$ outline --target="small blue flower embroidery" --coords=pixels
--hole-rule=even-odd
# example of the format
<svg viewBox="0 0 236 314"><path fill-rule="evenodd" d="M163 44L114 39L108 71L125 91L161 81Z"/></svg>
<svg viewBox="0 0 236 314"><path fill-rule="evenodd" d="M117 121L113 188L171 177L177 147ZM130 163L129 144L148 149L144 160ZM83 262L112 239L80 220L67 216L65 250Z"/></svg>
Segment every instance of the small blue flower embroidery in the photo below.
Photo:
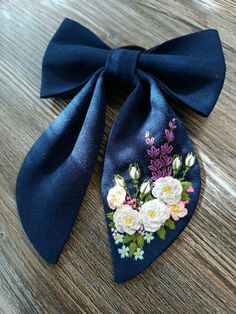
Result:
<svg viewBox="0 0 236 314"><path fill-rule="evenodd" d="M119 245L117 244L122 243L123 243L124 235L117 233L116 234L115 233L113 237L115 241L115 244Z"/></svg>
<svg viewBox="0 0 236 314"><path fill-rule="evenodd" d="M129 247L127 247L124 245L123 244L122 248L118 249L118 251L121 256L121 258L129 257Z"/></svg>
<svg viewBox="0 0 236 314"><path fill-rule="evenodd" d="M144 240L146 240L146 241L149 245L150 243L154 238L153 234L151 233L145 233Z"/></svg>
<svg viewBox="0 0 236 314"><path fill-rule="evenodd" d="M138 259L143 260L144 258L143 254L144 256L144 250L140 249L142 248L137 248L137 250L134 254L135 257L134 258L136 262Z"/></svg>

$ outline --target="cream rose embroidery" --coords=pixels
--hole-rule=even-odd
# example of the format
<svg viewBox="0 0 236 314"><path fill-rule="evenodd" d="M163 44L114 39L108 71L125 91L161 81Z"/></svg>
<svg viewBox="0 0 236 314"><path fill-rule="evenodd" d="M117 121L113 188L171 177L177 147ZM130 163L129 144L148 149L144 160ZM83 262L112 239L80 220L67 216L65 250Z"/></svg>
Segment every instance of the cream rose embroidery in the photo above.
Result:
<svg viewBox="0 0 236 314"><path fill-rule="evenodd" d="M156 180L152 191L153 196L160 200L169 205L178 203L181 199L181 196L183 189L180 181L170 176L165 176L167 177L162 177Z"/></svg>
<svg viewBox="0 0 236 314"><path fill-rule="evenodd" d="M115 209L123 205L124 202L126 197L126 193L125 189L121 186L119 186L117 185L110 189L107 196L107 200L110 208L113 209Z"/></svg>
<svg viewBox="0 0 236 314"><path fill-rule="evenodd" d="M113 219L116 228L120 233L124 233L124 232L130 235L132 235L139 229L141 225L139 221L139 215L138 211L134 210L131 206L127 205L122 205L124 206L120 207L115 211Z"/></svg>
<svg viewBox="0 0 236 314"><path fill-rule="evenodd" d="M170 211L166 204L165 204L159 200L155 199L154 199L143 204L140 210L139 215L141 224L143 224L146 231L150 232L154 232L160 229L160 228L170 216Z"/></svg>

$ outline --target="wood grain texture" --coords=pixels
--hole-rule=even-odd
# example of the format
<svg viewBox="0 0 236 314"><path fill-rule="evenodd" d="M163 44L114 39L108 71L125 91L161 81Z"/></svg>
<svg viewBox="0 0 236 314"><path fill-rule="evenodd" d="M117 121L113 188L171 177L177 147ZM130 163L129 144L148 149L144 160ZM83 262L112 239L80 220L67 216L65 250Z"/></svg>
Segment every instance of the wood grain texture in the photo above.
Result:
<svg viewBox="0 0 236 314"><path fill-rule="evenodd" d="M235 100L236 66L235 60L236 34L236 8L234 0L185 0L181 1L129 0L0 0L0 7L0 147L0 230L1 234L0 239L0 312L5 314L26 313L204 313L235 313L235 208L236 200L235 177L236 164L235 160L236 144L235 140L236 122ZM95 169L78 218L58 264L52 267L41 260L31 246L21 227L16 208L14 192L16 177L23 159L29 149L43 130L63 109L70 98L41 100L39 96L42 58L47 44L64 17L69 17L81 23L96 33L109 45L113 47L135 44L147 48L177 36L207 28L218 28L221 37L227 65L227 74L225 84L217 105L209 118L205 119L187 109L180 108L178 110L193 141L201 164L203 186L200 200L196 213L186 229L168 250L145 271L137 277L123 284L114 284L112 277L112 265L103 211L99 191L102 158L108 133L123 97L108 95L107 116L103 142Z"/></svg>

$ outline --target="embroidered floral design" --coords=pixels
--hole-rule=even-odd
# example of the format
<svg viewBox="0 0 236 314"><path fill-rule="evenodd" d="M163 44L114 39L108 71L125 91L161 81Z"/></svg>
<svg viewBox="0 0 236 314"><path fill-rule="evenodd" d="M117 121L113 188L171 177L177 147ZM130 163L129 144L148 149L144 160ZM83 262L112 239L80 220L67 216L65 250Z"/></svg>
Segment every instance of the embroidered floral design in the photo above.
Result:
<svg viewBox="0 0 236 314"><path fill-rule="evenodd" d="M117 244L122 243L123 243L124 235L122 234L120 234L116 232L117 233L113 233L113 237L115 241L115 244L119 245Z"/></svg>
<svg viewBox="0 0 236 314"><path fill-rule="evenodd" d="M165 241L167 234L167 230L171 230L175 229L175 225L179 220L188 215L188 211L187 206L190 201L189 194L195 192L191 182L186 181L187 172L194 166L196 158L191 152L185 156L173 155L175 134L177 127L176 120L172 119L169 123L164 135L165 139L164 144L159 147L155 147L155 138L150 136L149 132L145 132L145 141L148 146L147 153L150 158L150 163L148 168L151 172L152 177L140 182L141 172L140 168L138 164L130 164L128 172L133 184L134 189L134 193L130 193L123 177L119 175L114 176L114 185L109 191L107 197L107 202L112 211L106 215L110 221L109 225L116 245L123 245L117 250L122 259L130 257L136 261L140 261L144 259L144 253L145 245L149 245L156 237Z"/></svg>
<svg viewBox="0 0 236 314"><path fill-rule="evenodd" d="M147 243L150 243L154 238L153 233L145 233L144 237L144 241L145 239Z"/></svg>
<svg viewBox="0 0 236 314"><path fill-rule="evenodd" d="M180 181L170 176L165 176L167 177L162 177L158 179L154 182L154 186L152 190L152 192L153 196L160 200L164 203L168 205L174 204L178 203L181 199L181 195L183 191L183 189Z"/></svg>
<svg viewBox="0 0 236 314"><path fill-rule="evenodd" d="M141 248L137 248L136 252L134 252L134 259L137 260L139 259L142 260L144 259L144 252Z"/></svg>
<svg viewBox="0 0 236 314"><path fill-rule="evenodd" d="M124 233L124 232L130 235L132 235L140 228L141 224L139 220L139 213L138 211L133 209L130 205L122 205L121 207L117 208L113 216L113 220L116 228L119 232Z"/></svg>
<svg viewBox="0 0 236 314"><path fill-rule="evenodd" d="M118 251L121 256L121 258L129 257L129 247L126 247L124 244L121 249L120 247L118 250Z"/></svg>
<svg viewBox="0 0 236 314"><path fill-rule="evenodd" d="M118 185L115 186L109 190L109 192L107 198L108 203L110 208L114 209L119 207L124 203L126 195L126 192L124 188Z"/></svg>
<svg viewBox="0 0 236 314"><path fill-rule="evenodd" d="M167 205L160 200L158 199L154 199L144 203L141 207L139 212L139 216L140 222L143 226L145 231L152 232L154 232L158 230L165 222L170 216L170 211Z"/></svg>

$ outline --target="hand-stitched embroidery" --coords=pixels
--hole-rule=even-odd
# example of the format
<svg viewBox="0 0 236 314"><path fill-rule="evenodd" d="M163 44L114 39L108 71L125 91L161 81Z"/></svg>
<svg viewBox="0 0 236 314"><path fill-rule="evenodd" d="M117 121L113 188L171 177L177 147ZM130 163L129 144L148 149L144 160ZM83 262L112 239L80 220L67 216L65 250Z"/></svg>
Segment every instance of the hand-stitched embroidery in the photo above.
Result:
<svg viewBox="0 0 236 314"><path fill-rule="evenodd" d="M106 215L110 221L109 225L116 245L122 245L117 251L122 259L132 257L136 261L144 259L144 248L146 244L150 244L156 236L165 241L166 235L166 229L173 230L177 221L188 214L187 204L189 203L190 199L189 193L195 192L192 183L185 179L188 172L195 162L195 156L190 152L185 157L177 155L172 155L175 135L174 133L177 128L176 120L172 119L169 123L168 127L165 131L165 143L160 147L155 147L155 138L150 136L149 132L145 132L145 140L148 147L147 152L150 158L150 163L148 167L151 172L152 177L145 180L140 184L141 171L138 164L131 164L129 167L129 175L132 180L134 189L134 193L129 192L125 179L119 175L114 176L114 186L109 191L107 197L108 205L113 210Z"/></svg>

